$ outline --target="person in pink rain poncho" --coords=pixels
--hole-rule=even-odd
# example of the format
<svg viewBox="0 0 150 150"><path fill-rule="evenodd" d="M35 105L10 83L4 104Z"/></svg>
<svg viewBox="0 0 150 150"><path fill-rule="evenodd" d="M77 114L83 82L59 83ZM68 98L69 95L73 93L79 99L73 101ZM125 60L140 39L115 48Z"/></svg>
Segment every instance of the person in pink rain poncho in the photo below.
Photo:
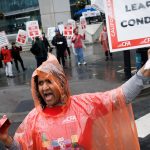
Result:
<svg viewBox="0 0 150 150"><path fill-rule="evenodd" d="M140 149L133 115L131 105L132 100L137 96L142 89L144 83L150 80L150 69L144 70L144 67L140 70L128 81L118 88L106 92L88 93L70 96L67 80L62 68L58 62L54 55L50 54L48 60L35 70L32 76L32 94L35 106L35 107L26 117L17 130L13 138L8 135L8 130L0 133L0 139L9 150L138 150Z"/></svg>
<svg viewBox="0 0 150 150"><path fill-rule="evenodd" d="M105 58L106 56L105 60L108 61L109 59L109 55L111 60L113 59L112 54L111 52L110 54L108 39L107 29L106 25L106 21L104 20L101 33L100 34L99 40L102 46L103 50L105 54Z"/></svg>

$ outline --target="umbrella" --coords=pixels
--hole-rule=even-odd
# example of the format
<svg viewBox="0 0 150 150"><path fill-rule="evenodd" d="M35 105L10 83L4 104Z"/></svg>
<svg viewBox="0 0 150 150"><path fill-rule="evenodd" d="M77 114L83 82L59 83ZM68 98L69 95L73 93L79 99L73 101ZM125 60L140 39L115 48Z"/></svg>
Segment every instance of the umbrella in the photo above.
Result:
<svg viewBox="0 0 150 150"><path fill-rule="evenodd" d="M96 11L96 9L91 7L89 8L84 8L76 12L75 15L82 15L83 12L92 11Z"/></svg>

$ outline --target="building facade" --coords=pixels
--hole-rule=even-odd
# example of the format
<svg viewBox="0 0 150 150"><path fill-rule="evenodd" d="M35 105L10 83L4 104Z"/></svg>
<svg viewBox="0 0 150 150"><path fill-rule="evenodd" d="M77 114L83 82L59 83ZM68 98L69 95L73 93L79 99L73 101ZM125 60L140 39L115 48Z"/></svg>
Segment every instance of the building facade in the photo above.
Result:
<svg viewBox="0 0 150 150"><path fill-rule="evenodd" d="M56 26L60 23L64 23L68 21L67 20L71 18L70 11L70 1L68 0L0 0L0 12L4 14L4 16L5 16L3 20L0 20L0 31L4 31L8 34L10 34L17 33L19 29L25 29L25 25L27 21L36 20L38 20L40 28L41 28L46 32L48 27L52 27Z"/></svg>
<svg viewBox="0 0 150 150"><path fill-rule="evenodd" d="M4 14L5 18L2 20L1 21L0 27L0 31L4 30L6 33L11 34L15 33L20 29L25 29L25 23L30 20L38 20L41 27L41 23L40 10L38 0L0 0L0 11Z"/></svg>
<svg viewBox="0 0 150 150"><path fill-rule="evenodd" d="M71 17L70 10L70 4L69 0L39 0L39 4L41 16L43 30L46 31L48 27L55 27L59 24L62 23L66 23L68 19L72 18Z"/></svg>

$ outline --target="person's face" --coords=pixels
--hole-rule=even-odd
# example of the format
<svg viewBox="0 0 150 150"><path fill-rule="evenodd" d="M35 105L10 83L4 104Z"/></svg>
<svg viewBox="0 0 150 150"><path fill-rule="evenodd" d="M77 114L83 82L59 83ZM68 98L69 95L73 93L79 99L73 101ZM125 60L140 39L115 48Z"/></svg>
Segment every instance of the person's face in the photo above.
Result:
<svg viewBox="0 0 150 150"><path fill-rule="evenodd" d="M48 79L47 77L38 77L38 89L41 96L47 105L47 107L52 107L58 105L59 105L60 100L61 98L60 93L57 87L53 81Z"/></svg>
<svg viewBox="0 0 150 150"><path fill-rule="evenodd" d="M16 45L14 44L11 46L16 47Z"/></svg>
<svg viewBox="0 0 150 150"><path fill-rule="evenodd" d="M75 32L75 34L78 34L78 29L76 29Z"/></svg>
<svg viewBox="0 0 150 150"><path fill-rule="evenodd" d="M56 32L56 36L59 36L60 34L60 32Z"/></svg>

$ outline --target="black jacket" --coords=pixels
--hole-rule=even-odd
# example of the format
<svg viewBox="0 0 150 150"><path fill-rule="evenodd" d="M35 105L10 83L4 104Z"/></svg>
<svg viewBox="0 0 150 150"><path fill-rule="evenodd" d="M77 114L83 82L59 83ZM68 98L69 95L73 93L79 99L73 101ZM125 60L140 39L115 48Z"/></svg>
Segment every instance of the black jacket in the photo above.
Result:
<svg viewBox="0 0 150 150"><path fill-rule="evenodd" d="M65 37L61 35L59 36L54 36L52 42L52 44L56 47L58 54L60 51L60 53L65 51L67 47L67 42Z"/></svg>

